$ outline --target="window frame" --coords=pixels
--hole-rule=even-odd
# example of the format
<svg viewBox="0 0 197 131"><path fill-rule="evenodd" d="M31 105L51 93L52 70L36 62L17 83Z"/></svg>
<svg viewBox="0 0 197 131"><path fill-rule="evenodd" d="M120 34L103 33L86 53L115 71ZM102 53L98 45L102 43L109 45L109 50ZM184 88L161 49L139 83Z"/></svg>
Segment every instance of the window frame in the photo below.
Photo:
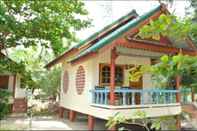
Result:
<svg viewBox="0 0 197 131"><path fill-rule="evenodd" d="M104 63L100 63L99 66L99 86L110 86L110 82L108 83L103 83L102 80L103 76L102 75L102 68L105 66L109 66L107 67L111 68L110 65L111 64ZM121 64L117 64L114 66L119 67L122 69L122 82L118 83L115 83L115 86L122 86L124 83L124 70L125 66ZM116 77L116 74L115 75Z"/></svg>

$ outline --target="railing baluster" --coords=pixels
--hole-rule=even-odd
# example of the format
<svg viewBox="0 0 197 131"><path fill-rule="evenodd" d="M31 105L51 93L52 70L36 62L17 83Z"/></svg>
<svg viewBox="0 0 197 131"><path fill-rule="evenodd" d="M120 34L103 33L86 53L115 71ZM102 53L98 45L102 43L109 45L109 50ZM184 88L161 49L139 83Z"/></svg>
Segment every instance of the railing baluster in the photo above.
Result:
<svg viewBox="0 0 197 131"><path fill-rule="evenodd" d="M132 105L135 105L135 92L132 92Z"/></svg>
<svg viewBox="0 0 197 131"><path fill-rule="evenodd" d="M95 103L96 102L95 97L95 91L93 89L92 94L92 103Z"/></svg>
<svg viewBox="0 0 197 131"><path fill-rule="evenodd" d="M144 104L144 95L143 90L139 92L141 97L141 104Z"/></svg>
<svg viewBox="0 0 197 131"><path fill-rule="evenodd" d="M107 92L106 91L104 95L105 101L104 99L104 104L107 105L107 98L108 100L107 96Z"/></svg>
<svg viewBox="0 0 197 131"><path fill-rule="evenodd" d="M171 92L170 95L170 103L174 103L173 98L173 94L175 94Z"/></svg>
<svg viewBox="0 0 197 131"><path fill-rule="evenodd" d="M99 92L96 92L96 104L99 104Z"/></svg>
<svg viewBox="0 0 197 131"><path fill-rule="evenodd" d="M160 95L157 91L156 93L156 104L159 104L159 95Z"/></svg>
<svg viewBox="0 0 197 131"><path fill-rule="evenodd" d="M163 93L163 97L164 99L163 104L166 104L166 100L167 102L166 97L167 93L165 92Z"/></svg>
<svg viewBox="0 0 197 131"><path fill-rule="evenodd" d="M127 93L123 92L123 103L121 104L126 105L126 94Z"/></svg>
<svg viewBox="0 0 197 131"><path fill-rule="evenodd" d="M100 99L100 103L103 104L104 104L103 96L103 92L101 92L100 95L101 96Z"/></svg>

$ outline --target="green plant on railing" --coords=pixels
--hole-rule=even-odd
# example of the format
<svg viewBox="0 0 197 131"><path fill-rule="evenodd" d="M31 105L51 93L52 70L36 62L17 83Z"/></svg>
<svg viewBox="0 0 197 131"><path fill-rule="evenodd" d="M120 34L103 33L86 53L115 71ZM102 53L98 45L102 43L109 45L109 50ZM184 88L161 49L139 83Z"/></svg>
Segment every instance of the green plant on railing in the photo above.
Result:
<svg viewBox="0 0 197 131"><path fill-rule="evenodd" d="M9 93L8 90L2 89L0 89L0 120L4 118L9 112L10 108L9 103L9 99L11 95L10 91Z"/></svg>
<svg viewBox="0 0 197 131"><path fill-rule="evenodd" d="M109 117L109 119L106 125L107 128L110 129L120 124L134 124L141 125L141 126L146 128L149 131L150 129L154 129L159 130L161 129L161 124L165 122L169 122L175 119L174 118L173 116L164 116L154 119L150 119L147 117L147 113L143 111L137 110L139 111L133 112L135 113L130 116L131 117L126 117L120 113L119 112L114 115L113 117ZM171 123L165 126L169 129L176 129L176 127L174 126L170 126L174 124ZM122 127L117 130L124 130L124 127ZM149 128L148 125L150 122L151 124L151 125Z"/></svg>

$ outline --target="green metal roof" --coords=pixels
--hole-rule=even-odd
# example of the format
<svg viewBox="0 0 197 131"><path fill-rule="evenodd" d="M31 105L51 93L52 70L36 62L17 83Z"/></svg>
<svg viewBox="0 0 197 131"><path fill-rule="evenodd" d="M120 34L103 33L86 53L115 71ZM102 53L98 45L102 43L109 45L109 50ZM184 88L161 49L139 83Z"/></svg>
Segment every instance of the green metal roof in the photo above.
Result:
<svg viewBox="0 0 197 131"><path fill-rule="evenodd" d="M95 38L101 33L104 31L105 31L111 28L112 26L117 24L121 22L120 21L124 20L125 19L130 16L136 16L137 18L138 14L136 12L136 10L133 10L131 11L127 14L118 19L110 24L106 26L100 30L96 32L84 40L80 42L78 42L80 43L72 47L74 48L78 48L83 45L87 42Z"/></svg>
<svg viewBox="0 0 197 131"><path fill-rule="evenodd" d="M83 51L78 55L71 60L72 61L73 61L91 52L95 52L99 49L106 45L107 44L111 42L115 39L120 36L124 33L128 31L130 29L134 27L146 19L151 16L161 8L161 5L158 6L150 11L141 16L140 16L124 25L119 28L102 39L100 40L96 43L87 49Z"/></svg>

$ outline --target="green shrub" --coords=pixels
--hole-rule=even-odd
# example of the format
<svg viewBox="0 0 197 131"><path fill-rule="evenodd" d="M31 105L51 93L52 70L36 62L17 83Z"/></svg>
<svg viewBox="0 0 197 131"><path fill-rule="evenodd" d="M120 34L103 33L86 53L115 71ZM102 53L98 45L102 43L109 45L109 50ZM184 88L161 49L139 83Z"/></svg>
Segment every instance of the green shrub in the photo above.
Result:
<svg viewBox="0 0 197 131"><path fill-rule="evenodd" d="M0 89L0 120L4 118L9 112L10 108L9 102L9 98L11 94L11 93L7 91L9 90L1 89Z"/></svg>

